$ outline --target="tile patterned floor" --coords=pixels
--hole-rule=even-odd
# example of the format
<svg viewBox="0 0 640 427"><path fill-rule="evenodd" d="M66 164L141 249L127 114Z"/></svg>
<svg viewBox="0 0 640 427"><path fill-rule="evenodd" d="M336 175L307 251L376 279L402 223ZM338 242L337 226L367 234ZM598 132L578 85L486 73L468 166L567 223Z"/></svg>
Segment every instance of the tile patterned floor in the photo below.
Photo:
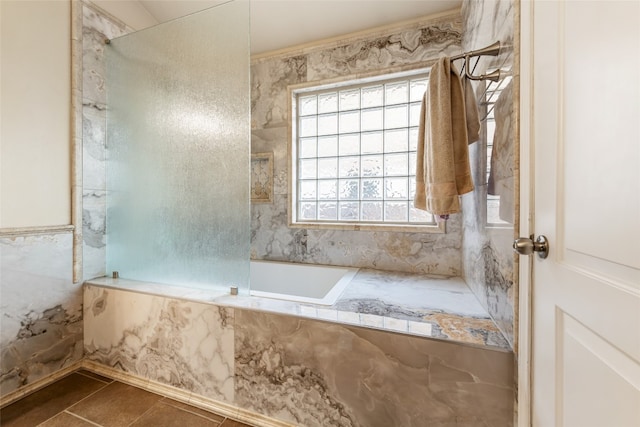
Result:
<svg viewBox="0 0 640 427"><path fill-rule="evenodd" d="M107 378L85 370L81 370L71 374L44 388L0 410L0 424L4 427L87 427L91 426L108 427L147 427L250 427L246 424L241 423L207 411Z"/></svg>

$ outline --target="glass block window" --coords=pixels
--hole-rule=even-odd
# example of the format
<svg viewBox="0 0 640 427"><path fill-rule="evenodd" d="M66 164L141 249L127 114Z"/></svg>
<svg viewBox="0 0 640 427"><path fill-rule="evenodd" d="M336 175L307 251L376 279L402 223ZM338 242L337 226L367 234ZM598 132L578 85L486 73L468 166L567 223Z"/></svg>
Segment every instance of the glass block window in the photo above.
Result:
<svg viewBox="0 0 640 427"><path fill-rule="evenodd" d="M381 225L436 225L431 214L414 208L416 150L422 98L426 88L428 76L423 73L418 75L399 77L320 88L308 88L292 94L294 116L292 146L293 166L292 182L294 223L341 223Z"/></svg>

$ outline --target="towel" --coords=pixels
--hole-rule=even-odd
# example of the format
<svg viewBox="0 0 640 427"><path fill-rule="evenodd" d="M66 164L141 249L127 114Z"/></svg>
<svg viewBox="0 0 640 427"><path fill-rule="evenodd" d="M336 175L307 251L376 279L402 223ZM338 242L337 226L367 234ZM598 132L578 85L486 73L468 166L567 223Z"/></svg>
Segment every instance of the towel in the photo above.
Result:
<svg viewBox="0 0 640 427"><path fill-rule="evenodd" d="M469 162L468 145L478 139L480 127L475 99L471 85L466 83L464 90L458 72L448 57L441 57L431 68L428 87L423 97L419 129L416 168L416 193L414 199L414 206L438 216L444 216L460 212L459 195L473 191L474 187Z"/></svg>
<svg viewBox="0 0 640 427"><path fill-rule="evenodd" d="M494 107L495 129L490 166L490 173L488 181L488 194L500 196L499 203L499 218L513 224L515 219L515 206L514 201L515 175L514 171L515 161L515 154L513 126L513 97L512 82L509 82L496 101Z"/></svg>

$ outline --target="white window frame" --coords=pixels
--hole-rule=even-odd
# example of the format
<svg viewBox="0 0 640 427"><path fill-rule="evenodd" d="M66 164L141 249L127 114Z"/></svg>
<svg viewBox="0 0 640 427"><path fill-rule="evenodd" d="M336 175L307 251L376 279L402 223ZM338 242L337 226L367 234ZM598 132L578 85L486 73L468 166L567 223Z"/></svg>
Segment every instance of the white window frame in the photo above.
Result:
<svg viewBox="0 0 640 427"><path fill-rule="evenodd" d="M288 87L289 112L288 118L289 128L288 136L289 150L289 174L288 178L289 184L289 195L288 212L289 226L298 228L382 231L434 233L446 233L446 222L441 222L417 223L399 223L354 221L350 222L340 221L317 221L301 220L297 218L298 192L297 184L298 178L298 115L297 98L302 94L321 91L338 90L346 87L361 86L378 82L384 83L390 81L428 75L425 65L418 68L366 75L350 76L338 79L311 82L298 85L292 85Z"/></svg>

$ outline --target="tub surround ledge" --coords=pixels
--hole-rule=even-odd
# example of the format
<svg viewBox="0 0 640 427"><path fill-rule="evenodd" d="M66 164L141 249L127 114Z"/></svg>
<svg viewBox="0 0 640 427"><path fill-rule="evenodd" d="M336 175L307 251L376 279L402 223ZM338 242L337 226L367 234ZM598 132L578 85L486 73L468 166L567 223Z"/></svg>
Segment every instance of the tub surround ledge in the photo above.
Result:
<svg viewBox="0 0 640 427"><path fill-rule="evenodd" d="M239 407L248 414L255 413L286 425L323 426L455 426L511 426L513 421L513 353L496 347L480 346L375 329L275 312L271 302L290 308L293 303L245 296L209 296L209 301L196 302L177 297L161 296L135 291L136 281L101 279L84 285L85 351L87 363L130 376L168 390L179 390L189 403L208 402L233 411Z"/></svg>
<svg viewBox="0 0 640 427"><path fill-rule="evenodd" d="M191 302L210 304L222 307L247 309L277 314L282 314L391 332L454 342L460 344L476 346L506 351L511 351L509 344L484 308L461 278L430 275L421 275L366 269L361 268L332 306L250 296L241 290L240 295L234 296L224 289L202 289L142 282L124 279L99 278L86 282L85 287L92 292L97 288L110 288L129 292L160 296Z"/></svg>

